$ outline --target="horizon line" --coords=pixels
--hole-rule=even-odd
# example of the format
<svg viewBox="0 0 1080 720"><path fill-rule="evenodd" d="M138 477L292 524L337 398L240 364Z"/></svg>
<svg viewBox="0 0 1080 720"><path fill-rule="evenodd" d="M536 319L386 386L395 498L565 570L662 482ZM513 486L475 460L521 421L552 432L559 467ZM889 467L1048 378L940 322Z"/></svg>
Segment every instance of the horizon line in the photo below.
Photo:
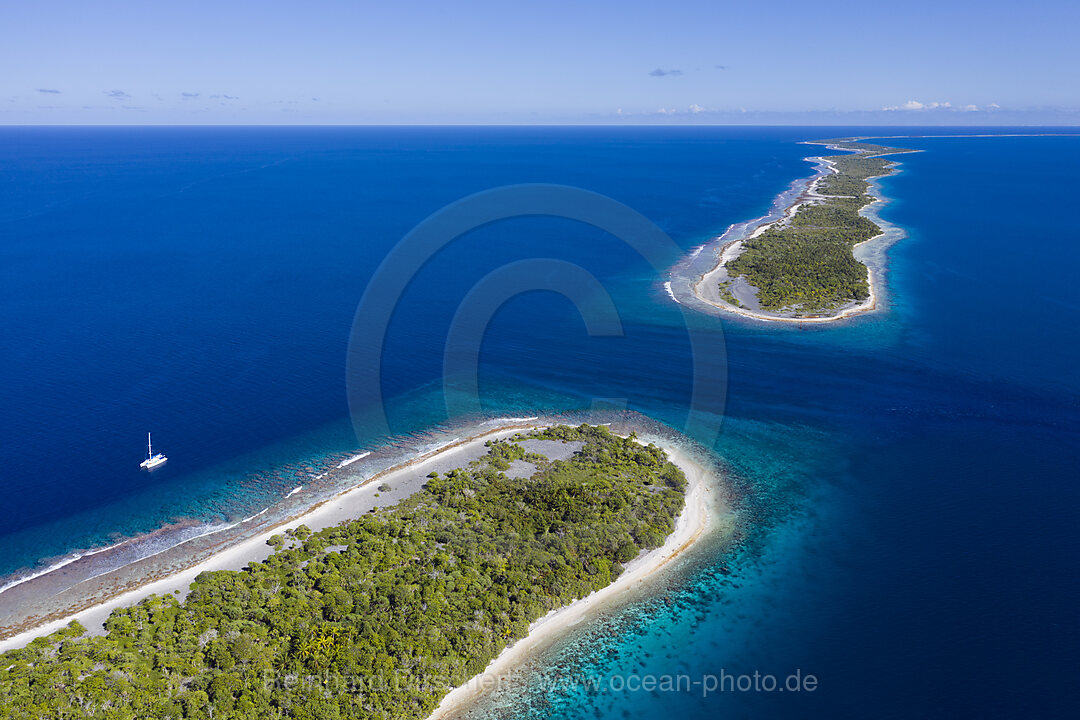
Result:
<svg viewBox="0 0 1080 720"><path fill-rule="evenodd" d="M734 127L786 128L801 127L842 128L928 128L957 129L1034 128L1073 129L1080 130L1080 122L1073 124L1042 124L1036 123L998 124L916 124L846 123L836 124L814 123L807 124L793 123L667 123L623 122L619 123L557 122L544 123L482 122L452 122L434 123L412 122L390 123L61 123L0 123L0 128L33 128L148 127L174 128L189 127L219 128L224 127L248 128L263 127L271 128L342 127L402 128L406 127L429 128L462 127L512 127L519 128L586 127L609 128L632 127L684 128Z"/></svg>

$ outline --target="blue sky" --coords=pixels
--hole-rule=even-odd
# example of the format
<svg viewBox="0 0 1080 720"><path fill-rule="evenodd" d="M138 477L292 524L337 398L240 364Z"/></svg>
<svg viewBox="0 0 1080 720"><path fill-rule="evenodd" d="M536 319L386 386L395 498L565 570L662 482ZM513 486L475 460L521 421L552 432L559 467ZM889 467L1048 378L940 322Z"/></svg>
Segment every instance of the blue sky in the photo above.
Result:
<svg viewBox="0 0 1080 720"><path fill-rule="evenodd" d="M1080 0L1017 1L769 2L596 0L591 2L410 2L239 0L162 2L36 0L5 3L0 24L0 124L75 123L217 124L568 123L1080 124L1080 58L1076 36L1080 21Z"/></svg>

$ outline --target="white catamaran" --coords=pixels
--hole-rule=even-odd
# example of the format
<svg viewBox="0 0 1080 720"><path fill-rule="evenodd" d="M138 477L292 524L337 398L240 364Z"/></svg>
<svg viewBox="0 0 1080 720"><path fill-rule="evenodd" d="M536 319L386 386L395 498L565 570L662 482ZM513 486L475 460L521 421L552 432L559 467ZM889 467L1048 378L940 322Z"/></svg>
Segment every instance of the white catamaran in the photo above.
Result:
<svg viewBox="0 0 1080 720"><path fill-rule="evenodd" d="M147 470L151 470L163 464L167 461L167 457L163 453L153 454L152 449L150 433L148 431L148 449L147 458L139 466Z"/></svg>

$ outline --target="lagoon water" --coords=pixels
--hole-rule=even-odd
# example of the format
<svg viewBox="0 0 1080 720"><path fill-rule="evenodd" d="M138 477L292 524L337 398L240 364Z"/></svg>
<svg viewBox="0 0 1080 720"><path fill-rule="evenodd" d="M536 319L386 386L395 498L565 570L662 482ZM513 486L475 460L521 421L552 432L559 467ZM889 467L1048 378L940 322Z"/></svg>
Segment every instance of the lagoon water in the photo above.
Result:
<svg viewBox="0 0 1080 720"><path fill-rule="evenodd" d="M474 714L516 717L849 717L1062 716L1076 708L1080 645L1075 609L1080 589L1080 534L1073 516L1080 503L1079 243L1070 208L1080 173L1080 138L1074 137L923 137L889 141L925 151L903 157L903 172L881 182L892 201L881 213L910 235L890 249L886 309L833 326L803 330L682 312L663 289L666 277L617 238L571 220L530 216L477 227L429 258L398 299L383 348L382 386L393 443L403 446L481 419L448 414L441 386L444 348L457 308L484 276L513 262L546 258L574 263L596 279L618 309L622 334L589 337L577 308L555 292L532 290L509 299L495 314L478 351L482 416L527 416L586 409L601 399L684 429L696 361L727 370L701 397L720 434L692 428L713 449L735 486L741 531L734 546L701 551L655 595L580 629L544 659L535 683L494 693ZM412 227L470 193L518 183L558 183L601 193L638 211L671 237L663 268L734 223L766 214L777 194L811 171L802 141L861 131L812 128L9 128L0 130L0 545L0 587L81 551L140 537L112 554L113 564L257 512L299 487L325 492L312 477L350 454L389 442L381 428L348 418L346 356L355 310L377 266ZM709 677L814 674L817 689L799 692L703 691ZM696 684L690 691L628 691L620 684L631 675L683 675ZM152 475L138 471L147 429L171 460ZM600 683L544 683L545 673Z"/></svg>

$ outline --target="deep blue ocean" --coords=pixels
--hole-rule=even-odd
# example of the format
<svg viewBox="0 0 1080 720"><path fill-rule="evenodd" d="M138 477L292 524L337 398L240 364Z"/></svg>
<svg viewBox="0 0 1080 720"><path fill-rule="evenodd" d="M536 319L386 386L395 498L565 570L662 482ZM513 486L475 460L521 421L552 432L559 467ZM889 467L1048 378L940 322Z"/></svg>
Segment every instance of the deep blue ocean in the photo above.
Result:
<svg viewBox="0 0 1080 720"><path fill-rule="evenodd" d="M885 309L838 325L801 330L683 312L664 291L665 268L733 224L766 214L778 194L812 171L803 140L894 131L813 128L2 128L0 137L0 584L66 556L180 521L225 523L285 496L310 464L388 441L385 427L350 421L345 361L357 307L380 262L423 219L470 194L525 182L580 187L626 204L673 240L649 263L619 238L572 220L532 215L475 227L425 260L395 304L384 342L361 333L354 343L381 343L382 385L390 434L399 439L463 421L448 411L443 392L444 347L471 289L514 262L536 286L499 304L478 350L482 416L528 416L589 408L602 399L685 429L697 359L724 369L694 401L720 435L690 430L711 446L734 484L741 521L739 540L683 569L660 593L575 632L549 659L549 667L579 677L682 674L691 679L740 674L815 675L816 690L799 692L643 691L537 684L496 694L476 711L510 717L1066 717L1080 701L1080 522L1080 235L1073 215L1080 176L1080 137L923 137L889 141L923 152L902 156L903 172L881 181L890 202L881 215L909 233L890 249ZM539 258L574 264L603 288L619 314L621 333L591 337L575 304L544 286ZM138 470L148 429L170 462L152 475Z"/></svg>

